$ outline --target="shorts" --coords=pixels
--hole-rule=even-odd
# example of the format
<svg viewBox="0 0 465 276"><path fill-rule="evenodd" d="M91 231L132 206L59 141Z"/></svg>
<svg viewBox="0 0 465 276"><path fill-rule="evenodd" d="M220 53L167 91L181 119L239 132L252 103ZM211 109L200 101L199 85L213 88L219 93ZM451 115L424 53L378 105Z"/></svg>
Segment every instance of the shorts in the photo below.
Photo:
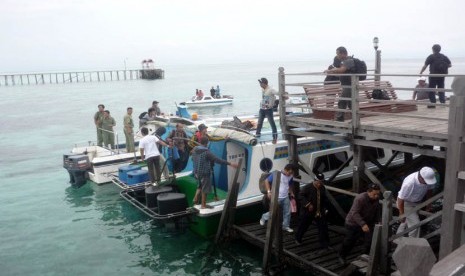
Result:
<svg viewBox="0 0 465 276"><path fill-rule="evenodd" d="M209 175L205 175L207 176L199 176L200 188L202 192L203 193L207 194L212 192L211 176Z"/></svg>

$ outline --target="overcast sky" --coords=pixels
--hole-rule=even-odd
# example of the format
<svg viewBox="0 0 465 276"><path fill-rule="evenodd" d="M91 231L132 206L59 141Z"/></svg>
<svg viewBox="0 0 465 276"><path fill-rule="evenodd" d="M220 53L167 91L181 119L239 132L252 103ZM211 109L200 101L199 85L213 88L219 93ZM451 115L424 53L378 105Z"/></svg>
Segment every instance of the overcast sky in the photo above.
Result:
<svg viewBox="0 0 465 276"><path fill-rule="evenodd" d="M141 59L153 58L158 66L178 64L196 64L241 63L271 61L298 61L330 59L338 46L346 46L351 55L373 58L372 38L379 36L383 58L424 58L431 53L431 46L435 43L441 44L444 53L450 57L464 57L465 42L464 19L465 1L459 0L395 0L383 1L369 0L339 1L326 0L278 1L236 0L232 1L212 0L169 0L163 1L148 0L1 0L1 14L0 72L83 69L123 68L125 60L128 67L139 67Z"/></svg>

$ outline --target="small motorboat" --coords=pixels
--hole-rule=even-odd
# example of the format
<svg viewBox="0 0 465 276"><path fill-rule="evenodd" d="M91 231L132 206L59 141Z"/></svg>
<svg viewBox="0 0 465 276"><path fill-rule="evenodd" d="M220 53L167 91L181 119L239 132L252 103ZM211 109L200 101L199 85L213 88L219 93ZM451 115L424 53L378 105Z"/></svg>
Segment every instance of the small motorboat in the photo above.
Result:
<svg viewBox="0 0 465 276"><path fill-rule="evenodd" d="M229 95L223 95L219 98L208 96L204 95L206 96L193 96L191 100L192 101L186 101L179 104L184 105L188 107L202 107L217 106L231 104L233 103L233 96Z"/></svg>

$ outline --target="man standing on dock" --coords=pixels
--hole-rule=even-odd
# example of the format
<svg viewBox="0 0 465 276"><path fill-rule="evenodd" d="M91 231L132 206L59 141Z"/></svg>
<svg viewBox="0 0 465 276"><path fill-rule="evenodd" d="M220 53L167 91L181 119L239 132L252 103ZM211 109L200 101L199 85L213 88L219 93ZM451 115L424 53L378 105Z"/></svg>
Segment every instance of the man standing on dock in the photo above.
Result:
<svg viewBox="0 0 465 276"><path fill-rule="evenodd" d="M354 60L348 57L348 53L346 48L341 46L336 49L336 55L340 62L340 67L336 67L323 71L327 74L347 74L353 70L355 66ZM352 83L351 80L351 76L341 76L339 77L342 87L343 85L341 97L346 98L351 98L351 87ZM348 106L351 110L351 100L342 100L342 99L338 101L338 109L346 109ZM344 118L345 112L336 112L336 121L344 122Z"/></svg>
<svg viewBox="0 0 465 276"><path fill-rule="evenodd" d="M397 198L397 204L400 216L406 213L410 215L403 218L401 222L402 222L397 231L398 233L402 232L405 226L411 227L420 222L418 212L411 212L423 199L425 195L429 198L436 182L435 171L429 167L423 167L420 171L414 172L406 177L403 182ZM413 237L420 238L420 233L419 228L418 228L409 232L409 237Z"/></svg>
<svg viewBox="0 0 465 276"><path fill-rule="evenodd" d="M345 220L345 226L347 233L343 241L342 247L339 252L339 261L345 265L347 256L356 243L360 236L364 237L363 249L363 254L368 254L370 250L374 226L380 219L380 213L381 207L379 201L380 189L379 185L373 183L369 185L367 192L359 194L355 197L353 204Z"/></svg>
<svg viewBox="0 0 465 276"><path fill-rule="evenodd" d="M426 60L425 63L420 72L421 75L429 65L430 74L448 74L448 68L452 67L450 59L446 56L440 53L442 47L438 44L432 45L433 54L429 55ZM441 76L442 77L435 77L429 76L429 88L433 88L444 89L445 85L445 77ZM430 103L436 103L436 91L430 91L429 93ZM445 91L438 91L439 99L440 103L445 103ZM436 108L432 104L429 108Z"/></svg>
<svg viewBox="0 0 465 276"><path fill-rule="evenodd" d="M114 149L115 147L114 135L113 128L116 124L114 118L110 116L110 112L109 110L105 110L104 112L104 116L102 122L103 136L103 140L104 146L106 146L110 145L111 149Z"/></svg>
<svg viewBox="0 0 465 276"><path fill-rule="evenodd" d="M124 127L124 132L126 140L126 149L128 153L133 152L135 152L134 141L134 130L133 132L134 125L132 117L133 110L131 106L127 108L127 113L124 117L123 121Z"/></svg>
<svg viewBox="0 0 465 276"><path fill-rule="evenodd" d="M293 180L294 170L294 166L291 164L287 164L281 172L280 184L278 194L278 203L283 213L283 217L282 230L292 233L293 229L290 226L291 213L290 206L290 201L289 196L294 197L292 186ZM271 199L271 185L273 182L273 174L269 174L271 175L265 180L265 184L267 191L267 196L270 201ZM264 226L266 222L270 217L270 210L262 215L260 221L260 225Z"/></svg>
<svg viewBox="0 0 465 276"><path fill-rule="evenodd" d="M310 226L314 220L318 229L320 246L324 249L329 249L329 241L328 226L326 218L327 204L326 189L324 186L325 176L318 172L315 176L313 183L304 186L301 191L299 196L301 203L301 210L298 227L295 238L296 244L300 245L302 243L302 239L309 226Z"/></svg>
<svg viewBox="0 0 465 276"><path fill-rule="evenodd" d="M104 115L104 111L105 107L103 104L99 104L98 107L98 111L95 113L94 118L94 122L96 126L97 134L97 146L103 146L103 138L102 123Z"/></svg>

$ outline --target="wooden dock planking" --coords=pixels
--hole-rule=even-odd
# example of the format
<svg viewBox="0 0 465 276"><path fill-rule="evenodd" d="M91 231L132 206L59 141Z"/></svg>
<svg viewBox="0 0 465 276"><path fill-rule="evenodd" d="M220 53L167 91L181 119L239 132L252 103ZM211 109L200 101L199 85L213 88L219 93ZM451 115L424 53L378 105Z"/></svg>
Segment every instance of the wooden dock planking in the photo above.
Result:
<svg viewBox="0 0 465 276"><path fill-rule="evenodd" d="M330 246L334 249L324 249L320 248L318 232L316 226L311 226L305 234L302 240L302 244L298 246L295 242L294 233L290 233L283 231L283 246L284 258L293 263L302 269L307 270L327 270L337 275L341 273L345 269L347 265L341 265L338 259L337 250L342 243L344 236L344 228L340 226L329 225ZM264 247L266 235L266 227L262 226L257 223L242 225L235 225L233 226L239 236L260 248ZM362 245L357 245L352 251L347 258L348 262L356 261L358 257L362 254Z"/></svg>

